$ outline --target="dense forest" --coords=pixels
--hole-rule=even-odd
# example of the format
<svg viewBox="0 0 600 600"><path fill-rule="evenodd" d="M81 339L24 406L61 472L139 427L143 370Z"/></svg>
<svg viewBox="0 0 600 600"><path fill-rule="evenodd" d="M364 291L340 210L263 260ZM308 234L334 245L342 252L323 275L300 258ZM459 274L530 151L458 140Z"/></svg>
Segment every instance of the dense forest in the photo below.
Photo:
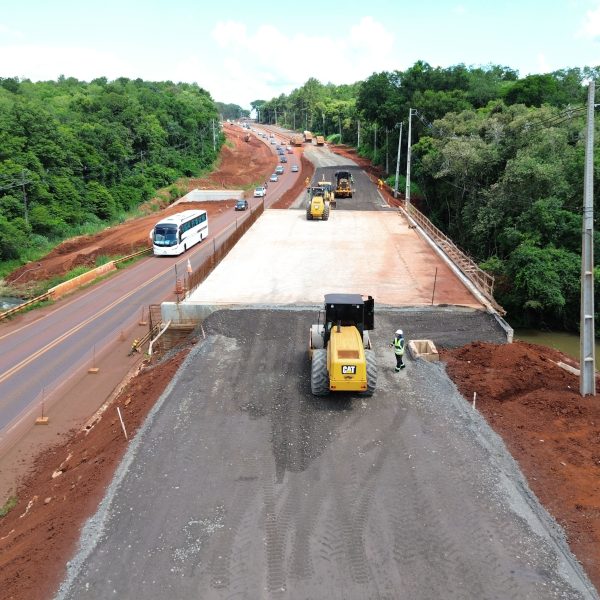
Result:
<svg viewBox="0 0 600 600"><path fill-rule="evenodd" d="M252 103L259 120L326 135L330 142L341 142L356 146L359 153L381 166L393 187L401 122L403 127L401 173L405 172L409 110L412 129L411 192L415 205L496 279L496 298L506 308L512 325L577 330L579 319L580 265L587 80L598 80L600 67L564 70L519 78L516 72L503 66L434 68L419 61L405 71L380 72L357 84L337 86L311 79L288 95ZM595 174L599 173L600 157L595 153ZM405 177L399 177L399 189L404 191ZM595 211L600 192L595 184ZM598 257L598 239L595 235L595 253ZM596 283L600 278L600 269L596 269Z"/></svg>
<svg viewBox="0 0 600 600"><path fill-rule="evenodd" d="M211 166L224 140L220 132L218 110L209 93L193 84L120 79L110 82L103 77L89 83L62 77L55 81L33 83L15 78L0 78L0 263L4 271L36 256L66 237L95 230L106 224L117 221L154 195L156 189L168 186L182 176L191 176Z"/></svg>

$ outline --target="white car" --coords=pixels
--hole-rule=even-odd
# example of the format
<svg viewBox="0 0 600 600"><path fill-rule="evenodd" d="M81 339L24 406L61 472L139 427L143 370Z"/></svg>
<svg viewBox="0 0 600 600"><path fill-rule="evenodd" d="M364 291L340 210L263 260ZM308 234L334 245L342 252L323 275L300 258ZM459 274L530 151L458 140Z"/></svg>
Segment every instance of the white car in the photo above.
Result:
<svg viewBox="0 0 600 600"><path fill-rule="evenodd" d="M266 195L266 190L265 188L261 186L262 187L257 187L254 191L254 197L256 198L265 197Z"/></svg>
<svg viewBox="0 0 600 600"><path fill-rule="evenodd" d="M298 172L299 170L298 165L295 165L295 164L291 166L291 172Z"/></svg>

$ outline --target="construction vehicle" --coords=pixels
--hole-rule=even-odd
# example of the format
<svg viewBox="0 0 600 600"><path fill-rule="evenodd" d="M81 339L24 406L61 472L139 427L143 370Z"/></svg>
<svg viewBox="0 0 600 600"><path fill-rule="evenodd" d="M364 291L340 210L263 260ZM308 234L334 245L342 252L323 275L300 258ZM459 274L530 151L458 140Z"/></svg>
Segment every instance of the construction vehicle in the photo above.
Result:
<svg viewBox="0 0 600 600"><path fill-rule="evenodd" d="M348 171L339 171L334 174L336 181L336 186L334 192L335 197L348 198L352 198L353 192L352 186L353 180L352 174Z"/></svg>
<svg viewBox="0 0 600 600"><path fill-rule="evenodd" d="M304 138L304 142L312 144L313 138L313 136L311 132L309 131L304 131L303 134Z"/></svg>
<svg viewBox="0 0 600 600"><path fill-rule="evenodd" d="M317 145L320 146L324 145L325 144L325 140L324 136L320 135L317 135L315 139Z"/></svg>
<svg viewBox="0 0 600 600"><path fill-rule="evenodd" d="M303 136L300 134L295 134L291 136L289 141L290 145L296 146L300 146L303 144L304 140Z"/></svg>
<svg viewBox="0 0 600 600"><path fill-rule="evenodd" d="M325 191L322 187L316 186L307 188L308 198L306 209L306 216L307 220L313 220L317 219L325 221L328 220L330 211L330 205L329 201L325 199Z"/></svg>
<svg viewBox="0 0 600 600"><path fill-rule="evenodd" d="M323 188L324 194L324 199L330 203L331 208L336 208L336 199L334 193L333 186L332 182L324 180L326 176L322 175L321 179L318 183L318 187Z"/></svg>
<svg viewBox="0 0 600 600"><path fill-rule="evenodd" d="M366 300L359 294L334 293L325 295L324 311L320 311L317 323L310 326L309 355L311 362L311 390L313 395L322 396L332 391L349 391L360 392L370 397L375 390L377 377L377 367L376 358L370 342L369 331L374 329L374 300L370 295Z"/></svg>

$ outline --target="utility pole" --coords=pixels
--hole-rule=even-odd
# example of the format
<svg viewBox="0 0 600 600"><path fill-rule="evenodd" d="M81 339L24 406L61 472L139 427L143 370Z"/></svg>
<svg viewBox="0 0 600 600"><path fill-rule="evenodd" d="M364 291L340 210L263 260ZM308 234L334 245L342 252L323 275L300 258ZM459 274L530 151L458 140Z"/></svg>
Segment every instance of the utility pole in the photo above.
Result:
<svg viewBox="0 0 600 600"><path fill-rule="evenodd" d="M213 118L212 120L212 125L213 143L213 150L216 151L216 140L215 123Z"/></svg>
<svg viewBox="0 0 600 600"><path fill-rule="evenodd" d="M386 140L385 144L386 150L386 174L389 174L389 134L387 126L385 130L386 136Z"/></svg>
<svg viewBox="0 0 600 600"><path fill-rule="evenodd" d="M342 143L342 135L341 118L339 114L338 116L339 133L340 139L340 143Z"/></svg>
<svg viewBox="0 0 600 600"><path fill-rule="evenodd" d="M376 161L377 153L377 125L375 122L374 129L374 149L373 158L374 162Z"/></svg>
<svg viewBox="0 0 600 600"><path fill-rule="evenodd" d="M591 395L596 396L595 379L594 299L593 258L593 183L594 161L593 156L595 83L592 79L589 84L588 93L587 128L585 156L582 237L581 290L580 313L580 392L582 396Z"/></svg>
<svg viewBox="0 0 600 600"><path fill-rule="evenodd" d="M323 130L323 134L324 136L326 135L325 126L325 116L323 111L322 113Z"/></svg>
<svg viewBox="0 0 600 600"><path fill-rule="evenodd" d="M410 208L410 185L411 163L411 144L412 122L412 116L416 110L416 109L409 108L409 126L408 131L407 154L406 184L405 199L405 207L408 212Z"/></svg>
<svg viewBox="0 0 600 600"><path fill-rule="evenodd" d="M360 120L358 118L357 123L357 149L360 148L361 134L360 124Z"/></svg>
<svg viewBox="0 0 600 600"><path fill-rule="evenodd" d="M293 113L293 129L295 132L296 128L296 119L295 110Z"/></svg>
<svg viewBox="0 0 600 600"><path fill-rule="evenodd" d="M276 106L274 110L275 112L275 125L277 125L277 111Z"/></svg>
<svg viewBox="0 0 600 600"><path fill-rule="evenodd" d="M401 151L401 146L402 134L403 124L401 121L399 124L400 127L399 134L396 170L395 177L394 194L394 198L398 198L398 189L399 171Z"/></svg>
<svg viewBox="0 0 600 600"><path fill-rule="evenodd" d="M25 171L23 168L21 175L22 176L21 180L23 197L24 207L24 217L25 223L28 227L29 225L28 216L27 199L25 185L26 185L25 176Z"/></svg>

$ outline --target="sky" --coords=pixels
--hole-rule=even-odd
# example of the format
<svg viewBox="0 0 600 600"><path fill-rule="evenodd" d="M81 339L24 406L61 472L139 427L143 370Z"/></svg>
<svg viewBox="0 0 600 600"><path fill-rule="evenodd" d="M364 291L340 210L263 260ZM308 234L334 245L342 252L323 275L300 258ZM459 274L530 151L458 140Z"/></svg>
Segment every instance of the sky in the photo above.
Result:
<svg viewBox="0 0 600 600"><path fill-rule="evenodd" d="M0 0L0 77L16 77L34 80L55 80L61 75L87 81L103 76L111 80L124 77L156 81L194 82L209 92L215 101L237 104L248 110L253 100L268 100L299 88L311 77L338 85L363 80L375 72L405 70L420 59L435 67L447 67L461 63L470 66L497 64L517 70L520 76L565 68L600 65L600 0L362 0L303 0L299 2L272 2L231 0L225 3L191 0Z"/></svg>

